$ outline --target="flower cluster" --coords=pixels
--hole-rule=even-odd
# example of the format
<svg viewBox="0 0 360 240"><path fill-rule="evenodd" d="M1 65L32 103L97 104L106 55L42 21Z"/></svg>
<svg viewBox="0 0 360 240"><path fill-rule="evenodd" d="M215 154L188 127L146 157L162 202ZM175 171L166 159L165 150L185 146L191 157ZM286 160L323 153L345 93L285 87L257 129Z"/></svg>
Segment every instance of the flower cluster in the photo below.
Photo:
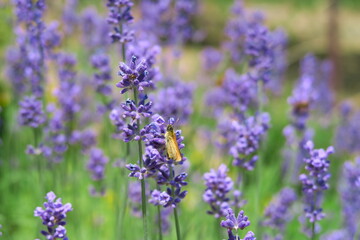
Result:
<svg viewBox="0 0 360 240"><path fill-rule="evenodd" d="M41 147L43 156L52 162L58 163L62 161L64 153L67 151L68 147L67 142L67 138L65 134L65 128L63 120L63 114L60 109L56 109L54 105L49 105L48 110L51 115L48 123L45 129L45 137L44 142L45 144Z"/></svg>
<svg viewBox="0 0 360 240"><path fill-rule="evenodd" d="M110 39L105 37L110 31L109 26L105 18L100 15L95 8L87 7L89 8L84 9L80 17L80 21L82 32L82 41L89 51L94 52L101 49L102 50L106 49L110 44Z"/></svg>
<svg viewBox="0 0 360 240"><path fill-rule="evenodd" d="M351 239L355 238L358 228L357 224L360 218L360 213L359 209L360 205L360 158L356 158L354 162L349 161L344 163L343 169L342 180L339 185L341 196L344 217L345 221L344 225L347 232Z"/></svg>
<svg viewBox="0 0 360 240"><path fill-rule="evenodd" d="M156 42L164 44L174 44L183 42L190 39L195 34L191 26L190 22L192 18L197 12L197 0L180 0L176 1L166 0L153 1L149 0L141 1L141 7L142 15L144 20L140 23L144 32Z"/></svg>
<svg viewBox="0 0 360 240"><path fill-rule="evenodd" d="M119 74L122 78L122 80L116 84L117 87L122 89L121 94L123 94L128 91L135 88L140 92L144 91L144 88L147 88L152 87L152 81L147 77L148 73L147 69L148 67L144 59L139 62L137 61L138 59L137 57L133 56L129 65L130 66L127 65L123 62L120 63L119 67L120 69Z"/></svg>
<svg viewBox="0 0 360 240"><path fill-rule="evenodd" d="M91 63L94 69L96 69L98 72L94 74L94 80L96 92L102 95L108 96L112 93L112 89L111 88L108 84L111 80L111 69L110 65L109 58L106 54L96 54L92 55L91 59Z"/></svg>
<svg viewBox="0 0 360 240"><path fill-rule="evenodd" d="M219 127L221 132L221 135L225 141L224 146L229 149L229 154L234 158L233 165L244 168L250 171L254 169L258 157L256 153L260 146L261 138L265 134L269 127L270 116L266 113L262 113L261 115L254 117L252 116L246 119L240 121L235 119L228 119L221 123Z"/></svg>
<svg viewBox="0 0 360 240"><path fill-rule="evenodd" d="M315 73L314 73L316 65L316 60L313 55L309 54L303 58L301 65L301 75L298 81L296 86L293 91L292 96L288 97L288 102L292 107L291 115L292 119L292 125L296 127L298 130L302 131L306 128L306 124L309 117L309 113L312 107L314 102L317 98L316 92L314 90Z"/></svg>
<svg viewBox="0 0 360 240"><path fill-rule="evenodd" d="M284 65L279 64L276 60L277 54L284 55L284 48L279 46L278 38L274 37L274 33L269 31L267 27L263 25L263 21L264 17L260 12L248 13L243 6L243 1L235 1L233 8L233 16L228 23L225 32L229 39L225 44L225 48L230 54L232 61L238 64L244 64L249 68L247 73L252 80L256 82L261 81L267 83L279 76L276 74L283 72Z"/></svg>
<svg viewBox="0 0 360 240"><path fill-rule="evenodd" d="M250 231L248 232L247 233L243 239L239 238L237 233L239 229L242 230L249 226L250 225L250 221L249 221L247 216L244 215L244 211L242 209L239 213L237 217L235 215L232 209L230 207L227 211L226 220L222 220L220 224L222 227L227 229L228 230L228 234L229 240L256 240L254 233ZM233 233L234 229L236 233L236 237Z"/></svg>
<svg viewBox="0 0 360 240"><path fill-rule="evenodd" d="M63 114L62 115L64 121L72 121L74 118L76 113L80 111L79 96L81 91L81 87L75 82L76 73L74 69L76 64L76 58L70 54L64 53L59 55L58 59L57 59L59 67L58 73L61 80L58 88L55 93L59 100Z"/></svg>
<svg viewBox="0 0 360 240"><path fill-rule="evenodd" d="M113 42L118 42L122 43L131 42L134 36L134 32L131 30L129 30L127 24L133 20L133 17L131 13L131 9L134 3L130 0L107 0L107 5L109 12L108 18L107 20L110 25L113 25L113 31L109 35Z"/></svg>
<svg viewBox="0 0 360 240"><path fill-rule="evenodd" d="M150 97L154 103L153 111L164 117L168 118L172 117L176 119L178 124L184 124L188 122L189 118L192 113L193 109L192 107L193 103L193 87L189 84L178 81L174 81L171 86L160 89L157 93L150 96ZM166 99L166 101L163 100Z"/></svg>
<svg viewBox="0 0 360 240"><path fill-rule="evenodd" d="M37 128L43 124L45 123L46 117L43 111L43 105L41 100L36 99L36 97L32 96L28 97L25 97L23 101L20 102L20 107L19 114L18 119L19 117L19 123L24 126L28 126L33 128Z"/></svg>
<svg viewBox="0 0 360 240"><path fill-rule="evenodd" d="M62 15L62 19L64 23L64 32L66 35L70 35L73 32L79 21L79 18L76 11L78 6L78 0L66 0Z"/></svg>
<svg viewBox="0 0 360 240"><path fill-rule="evenodd" d="M161 80L162 76L158 67L156 67L157 57L161 52L161 48L157 45L155 45L150 41L147 39L137 39L137 40L128 45L126 51L126 59L130 59L134 58L138 59L142 59L146 66L146 76L148 81L152 81L154 83L149 86L152 89L156 88L155 87L155 82L157 82Z"/></svg>
<svg viewBox="0 0 360 240"><path fill-rule="evenodd" d="M211 209L208 213L213 215L217 218L226 216L228 213L228 209L230 208L229 203L230 199L228 195L232 189L234 184L231 178L227 176L228 168L223 164L219 166L217 171L211 168L210 172L204 174L204 178L206 187L207 187L203 195L203 200L210 205Z"/></svg>
<svg viewBox="0 0 360 240"><path fill-rule="evenodd" d="M270 227L279 231L279 234L275 237L279 238L284 232L286 223L290 221L292 217L290 212L290 208L297 199L296 194L293 189L285 187L280 192L273 200L265 210L265 219L262 225Z"/></svg>
<svg viewBox="0 0 360 240"><path fill-rule="evenodd" d="M203 68L207 71L212 71L216 69L220 64L223 59L224 56L223 56L222 52L212 47L208 47L203 50L202 54Z"/></svg>
<svg viewBox="0 0 360 240"><path fill-rule="evenodd" d="M176 207L186 195L187 191L183 191L182 187L188 185L185 181L187 177L187 173L183 173L176 175L173 168L174 162L172 159L168 159L165 148L165 140L164 135L166 131L167 122L159 115L152 115L153 122L147 125L140 131L140 135L146 146L142 161L143 161L143 167L141 167L137 164L127 164L126 168L132 172L128 175L139 179L154 178L157 184L161 186L168 186L165 191L156 190L152 191L152 195L150 200L151 204ZM178 144L180 149L184 147L182 134L179 130L175 132ZM169 119L168 124L174 124L174 119ZM180 164L186 160L184 156Z"/></svg>
<svg viewBox="0 0 360 240"><path fill-rule="evenodd" d="M87 166L88 170L91 172L92 178L93 180L98 181L103 179L104 177L105 167L108 162L108 158L103 154L102 150L97 148L93 148L90 152L90 157Z"/></svg>
<svg viewBox="0 0 360 240"><path fill-rule="evenodd" d="M207 103L214 108L215 116L221 114L223 110L229 105L233 111L240 114L244 114L248 109L250 105L256 101L256 84L250 79L248 75L244 74L240 75L236 73L232 68L226 71L222 85L214 90L208 94L207 99Z"/></svg>
<svg viewBox="0 0 360 240"><path fill-rule="evenodd" d="M10 62L8 69L9 76L14 75L17 77L12 79L14 88L21 83L32 88L28 89L22 87L21 90L14 89L15 92L19 93L24 90L31 90L32 94L38 97L43 96L43 88L45 64L45 59L47 52L51 56L52 49L60 44L60 37L57 31L57 24L55 23L50 24L48 30L42 19L43 17L46 6L44 0L31 1L29 0L15 0L14 2L18 26L16 29L18 48L12 48L11 52L22 55L20 59L15 56L8 55ZM23 67L17 75L15 71L21 66Z"/></svg>
<svg viewBox="0 0 360 240"><path fill-rule="evenodd" d="M335 146L338 151L343 152L355 153L360 151L360 130L358 126L358 122L360 121L360 112L353 109L349 103L346 102L341 105L340 113L341 121L339 125L336 130L335 141Z"/></svg>
<svg viewBox="0 0 360 240"><path fill-rule="evenodd" d="M66 216L68 212L72 211L72 207L70 203L64 204L62 203L61 198L56 199L56 195L52 192L48 192L46 196L47 202L44 203L44 209L41 207L37 207L34 212L34 216L42 218L43 223L47 228L46 232L44 229L41 233L48 239L59 239L68 240L66 234L66 230L64 226L66 225Z"/></svg>
<svg viewBox="0 0 360 240"><path fill-rule="evenodd" d="M314 149L314 145L312 141L308 141L304 147L308 152L309 157L304 159L305 164L306 164L305 168L308 173L299 175L299 179L302 184L302 189L305 196L305 204L306 206L304 210L306 218L308 218L310 222L320 221L326 215L322 211L320 206L321 202L320 202L322 193L329 188L328 181L330 177L329 169L330 163L328 156L334 152L334 148L329 146L326 150L322 149Z"/></svg>

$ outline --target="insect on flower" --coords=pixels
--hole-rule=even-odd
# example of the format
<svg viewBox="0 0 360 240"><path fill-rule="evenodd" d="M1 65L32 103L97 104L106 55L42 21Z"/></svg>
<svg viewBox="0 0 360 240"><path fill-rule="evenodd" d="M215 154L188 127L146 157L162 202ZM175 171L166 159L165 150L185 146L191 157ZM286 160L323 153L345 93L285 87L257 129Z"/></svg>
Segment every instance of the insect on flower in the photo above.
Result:
<svg viewBox="0 0 360 240"><path fill-rule="evenodd" d="M176 136L174 132L173 125L169 124L167 127L167 129L165 135L165 143L166 147L167 155L169 159L173 159L174 161L178 162L182 160L182 157L179 148L176 138Z"/></svg>

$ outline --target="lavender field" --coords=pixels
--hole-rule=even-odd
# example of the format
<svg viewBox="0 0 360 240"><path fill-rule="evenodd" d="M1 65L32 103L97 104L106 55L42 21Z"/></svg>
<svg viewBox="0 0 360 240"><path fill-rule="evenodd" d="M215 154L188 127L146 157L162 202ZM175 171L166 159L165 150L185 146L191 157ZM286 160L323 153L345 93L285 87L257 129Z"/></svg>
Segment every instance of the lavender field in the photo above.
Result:
<svg viewBox="0 0 360 240"><path fill-rule="evenodd" d="M360 150L360 112L359 83L360 46L356 39L359 4L350 0L305 1L227 0L65 0L61 1L39 0L6 0L0 3L0 73L0 239L11 240L27 239L36 240L167 240L223 240L360 240Z"/></svg>

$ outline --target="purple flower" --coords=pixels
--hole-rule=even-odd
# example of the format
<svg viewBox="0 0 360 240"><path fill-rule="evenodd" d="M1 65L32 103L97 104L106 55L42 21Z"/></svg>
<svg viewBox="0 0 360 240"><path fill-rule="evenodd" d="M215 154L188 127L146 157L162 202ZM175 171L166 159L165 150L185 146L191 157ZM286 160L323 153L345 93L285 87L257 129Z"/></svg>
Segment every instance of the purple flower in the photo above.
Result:
<svg viewBox="0 0 360 240"><path fill-rule="evenodd" d="M226 220L222 220L220 225L225 228L233 230L233 229L237 231L239 229L241 229L242 230L250 225L250 221L249 221L247 216L244 215L244 211L242 209L239 213L237 217L235 215L232 209L230 207L227 211Z"/></svg>
<svg viewBox="0 0 360 240"><path fill-rule="evenodd" d="M133 56L130 63L130 66L126 65L125 63L121 62L119 67L120 69L119 74L122 78L122 80L116 84L117 87L122 89L121 94L123 94L131 89L136 88L141 92L144 91L144 88L153 86L152 85L152 81L147 78L147 70L148 66L146 64L145 60L143 60L137 63L137 57Z"/></svg>
<svg viewBox="0 0 360 240"><path fill-rule="evenodd" d="M151 198L149 199L149 203L150 203L156 206L159 205L164 205L168 204L168 203L171 199L170 195L166 192L165 191L161 192L159 190L155 189L156 190L153 190L151 194Z"/></svg>
<svg viewBox="0 0 360 240"><path fill-rule="evenodd" d="M320 202L323 191L327 190L329 187L328 181L330 177L329 168L331 162L327 159L329 155L333 153L334 151L333 147L328 147L327 150L321 149L314 149L314 145L312 141L308 141L303 148L308 151L308 156L310 157L303 159L306 164L305 168L308 174L300 174L299 179L302 184L302 189L304 194L306 207L304 208L306 218L308 218L310 222L320 221L325 216L320 206L321 202Z"/></svg>
<svg viewBox="0 0 360 240"><path fill-rule="evenodd" d="M57 59L59 67L58 73L61 80L60 84L58 89L56 89L55 93L59 100L60 105L63 112L63 121L70 121L74 119L76 113L80 111L81 108L80 103L80 99L81 87L76 82L76 73L74 69L76 64L76 59L73 55L64 53L59 55L58 59Z"/></svg>
<svg viewBox="0 0 360 240"><path fill-rule="evenodd" d="M75 144L79 143L81 146L83 151L85 152L95 145L96 143L96 135L94 131L90 130L82 130L84 131L75 130L74 132L73 130L71 137L70 135L69 143L71 144Z"/></svg>
<svg viewBox="0 0 360 240"><path fill-rule="evenodd" d="M42 102L41 100L37 100L34 96L29 96L31 97L25 97L23 101L20 102L20 107L18 119L19 119L19 123L24 126L28 126L33 128L37 128L43 124L46 120L46 117L43 111L43 107Z"/></svg>
<svg viewBox="0 0 360 240"><path fill-rule="evenodd" d="M248 118L243 120L229 119L222 122L219 126L221 133L220 133L224 140L223 147L229 149L229 154L234 158L233 165L241 167L246 169L250 171L254 169L256 162L258 158L256 153L259 148L262 137L268 130L269 126L270 117L268 113L263 113L255 117L252 116Z"/></svg>
<svg viewBox="0 0 360 240"><path fill-rule="evenodd" d="M256 96L256 86L254 82L246 74L242 75L237 74L232 68L226 71L222 85L213 91L208 94L207 99L207 103L214 108L216 115L220 115L224 110L228 105L237 113L241 114L247 111L250 105L255 102Z"/></svg>
<svg viewBox="0 0 360 240"><path fill-rule="evenodd" d="M89 50L93 52L100 49L102 50L107 48L110 43L110 39L105 37L110 31L109 26L105 18L100 15L95 8L89 7L84 9L80 17L80 21L82 32L82 41L87 48Z"/></svg>
<svg viewBox="0 0 360 240"><path fill-rule="evenodd" d="M22 60L25 66L24 73L31 86L31 90L33 95L40 97L43 95L43 88L42 84L44 80L43 76L45 56L45 47L43 44L43 34L45 27L45 25L42 20L45 8L45 1L43 0L34 1L26 0L15 0L14 2L17 19L18 24L24 23L25 27L25 33L19 34L18 37L19 48L22 53Z"/></svg>
<svg viewBox="0 0 360 240"><path fill-rule="evenodd" d="M341 121L339 125L336 130L335 140L335 146L337 150L344 153L347 152L351 153L355 153L360 150L360 130L358 126L358 122L360 121L360 111L354 111L348 103L343 103L340 110Z"/></svg>
<svg viewBox="0 0 360 240"><path fill-rule="evenodd" d="M228 215L229 202L229 198L228 193L232 190L233 186L233 182L230 177L227 176L228 168L223 164L219 166L217 171L211 168L210 172L204 174L204 178L206 187L207 187L203 195L203 200L210 205L211 209L208 213L213 215L217 218Z"/></svg>
<svg viewBox="0 0 360 240"><path fill-rule="evenodd" d="M360 172L360 159L359 157L353 162L348 161L344 163L341 180L339 187L342 202L344 219L344 227L349 235L349 239L353 239L355 237L358 230L358 224L360 217Z"/></svg>
<svg viewBox="0 0 360 240"><path fill-rule="evenodd" d="M49 105L48 110L51 116L50 117L47 125L44 132L45 134L44 140L44 144L41 146L41 150L44 157L53 162L58 163L62 161L64 153L68 150L67 142L67 138L65 135L65 129L62 115L63 115L61 110L57 109L53 105Z"/></svg>
<svg viewBox="0 0 360 240"><path fill-rule="evenodd" d="M335 230L328 234L321 236L320 240L339 240L350 239L354 239L354 235L353 237L349 237L349 236L346 230L345 229L341 229L339 230Z"/></svg>
<svg viewBox="0 0 360 240"><path fill-rule="evenodd" d="M67 213L73 210L70 203L63 205L61 199L61 198L56 199L56 195L52 192L48 192L46 196L47 202L44 203L44 209L41 207L37 207L34 212L34 216L42 218L43 224L47 227L47 231L40 231L47 239L53 240L58 239L62 239L67 240L65 225L66 225L66 219Z"/></svg>
<svg viewBox="0 0 360 240"><path fill-rule="evenodd" d="M111 74L111 69L109 59L107 55L105 54L95 54L91 56L91 63L92 65L98 72L94 74L94 80L96 92L106 96L111 95L112 91L111 87L107 84L110 83L112 79Z"/></svg>
<svg viewBox="0 0 360 240"><path fill-rule="evenodd" d="M208 47L204 49L202 53L203 67L206 71L212 71L216 69L222 61L224 56L223 55L220 51L216 49L211 47Z"/></svg>
<svg viewBox="0 0 360 240"><path fill-rule="evenodd" d="M288 102L292 107L292 123L298 130L302 131L306 128L306 124L309 117L309 113L312 107L314 102L317 98L316 93L313 89L314 89L315 74L316 60L313 55L308 54L303 58L301 65L302 70L301 71L301 75L298 81L296 86L293 91L292 96L288 97Z"/></svg>
<svg viewBox="0 0 360 240"><path fill-rule="evenodd" d="M297 199L296 194L293 189L289 188L283 188L280 192L272 201L266 209L265 212L265 219L263 223L263 225L270 227L279 231L283 234L284 232L286 223L290 221L292 217L290 213L290 209L292 205L296 200Z"/></svg>
<svg viewBox="0 0 360 240"><path fill-rule="evenodd" d="M146 103L145 102L148 96L144 95L140 102L139 102L137 107L135 104L135 102L129 99L124 103L121 104L122 110L123 108L122 115L123 119L131 118L131 123L135 123L135 121L146 118L148 118L151 116L151 112L152 102L150 101Z"/></svg>
<svg viewBox="0 0 360 240"><path fill-rule="evenodd" d="M64 31L66 35L71 35L69 34L73 33L74 29L78 24L79 20L79 17L76 11L78 6L78 0L67 0L64 7L62 16Z"/></svg>
<svg viewBox="0 0 360 240"><path fill-rule="evenodd" d="M242 230L249 226L250 225L250 221L249 221L247 216L244 215L244 211L242 209L239 213L237 217L236 217L231 208L227 208L227 213L226 220L222 220L220 224L222 227L227 228L229 240L256 240L254 233L250 231L248 232L247 233L243 239L239 239L241 238L237 236L238 229ZM236 236L235 236L232 231L235 230L236 234Z"/></svg>
<svg viewBox="0 0 360 240"><path fill-rule="evenodd" d="M190 21L197 11L197 0L180 0L175 2L175 4L170 0L162 0L156 1L146 0L141 2L141 7L142 15L144 20L141 23L143 30L146 34L156 41L165 44L180 44L192 37L194 32L191 26Z"/></svg>
<svg viewBox="0 0 360 240"><path fill-rule="evenodd" d="M119 42L123 43L132 41L134 33L132 30L127 30L127 24L133 20L133 16L131 14L131 9L134 3L130 0L107 0L107 5L109 13L107 20L110 25L113 25L113 31L109 35L113 42Z"/></svg>
<svg viewBox="0 0 360 240"><path fill-rule="evenodd" d="M93 148L90 152L90 157L87 166L88 170L90 171L92 175L92 179L96 181L102 180L104 178L104 174L106 165L108 162L108 158L103 154L102 150L97 148Z"/></svg>
<svg viewBox="0 0 360 240"><path fill-rule="evenodd" d="M178 81L174 81L171 86L160 89L158 92L150 96L150 97L154 103L153 111L162 116L168 118L172 117L172 118L176 119L178 124L184 124L188 122L189 118L193 111L193 86L189 84Z"/></svg>
<svg viewBox="0 0 360 240"><path fill-rule="evenodd" d="M270 33L271 42L272 62L271 80L267 83L266 87L272 91L276 94L280 94L283 88L283 83L285 78L285 74L287 67L287 54L286 50L288 41L287 35L283 29L277 29Z"/></svg>

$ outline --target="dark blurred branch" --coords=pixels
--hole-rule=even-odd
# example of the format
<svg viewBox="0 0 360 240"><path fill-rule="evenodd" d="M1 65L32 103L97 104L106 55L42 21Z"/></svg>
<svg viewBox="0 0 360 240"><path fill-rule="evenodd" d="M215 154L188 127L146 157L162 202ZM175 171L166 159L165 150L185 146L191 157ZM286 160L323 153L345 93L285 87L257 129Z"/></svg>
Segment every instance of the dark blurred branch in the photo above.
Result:
<svg viewBox="0 0 360 240"><path fill-rule="evenodd" d="M329 7L328 16L329 16L328 23L328 49L329 57L333 65L331 77L331 85L334 90L338 90L341 85L341 65L340 58L341 58L340 54L339 31L339 0L329 0Z"/></svg>

